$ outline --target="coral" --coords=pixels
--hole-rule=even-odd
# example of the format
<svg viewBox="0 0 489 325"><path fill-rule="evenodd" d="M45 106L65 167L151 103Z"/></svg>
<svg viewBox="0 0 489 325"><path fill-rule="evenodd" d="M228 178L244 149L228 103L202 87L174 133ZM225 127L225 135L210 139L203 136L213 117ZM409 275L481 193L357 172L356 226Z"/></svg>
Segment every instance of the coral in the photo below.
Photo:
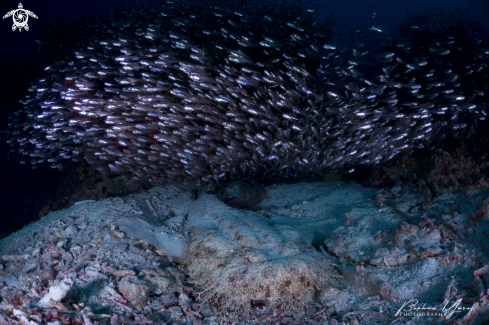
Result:
<svg viewBox="0 0 489 325"><path fill-rule="evenodd" d="M118 284L118 288L124 297L134 305L138 306L147 304L145 303L149 295L150 291L149 287L146 281L142 280L135 276L129 276L123 278L121 282Z"/></svg>
<svg viewBox="0 0 489 325"><path fill-rule="evenodd" d="M428 179L428 183L435 193L444 193L453 191L459 188L468 185L473 189L478 188L487 188L487 182L482 178L477 176L486 165L486 163L479 165L469 157L465 157L461 151L457 150L454 156L447 152L440 149L438 149L434 158L435 162L435 167L431 172Z"/></svg>
<svg viewBox="0 0 489 325"><path fill-rule="evenodd" d="M0 322L83 324L121 324L211 324L220 322L246 324L341 324L389 324L403 302L416 299L419 307L432 305L440 311L449 300L451 305L460 298L465 309L474 306L473 312L462 311L453 315L454 321L462 323L471 318L473 324L484 324L489 299L487 288L489 238L486 227L489 190L469 191L463 195L441 195L426 203L424 192L412 184L379 191L350 182L337 181L282 184L267 187L268 197L257 206L266 216L251 211L234 209L219 201L215 196L202 193L196 198L190 189L166 186L120 198L81 202L66 210L51 213L0 243ZM171 262L170 257L159 250L156 244L121 228L124 218L156 220L147 202L155 208L163 203L176 214L172 218L187 215L182 226L193 233L187 257L179 265ZM444 324L447 318L425 318L415 323L422 325ZM342 287L334 285L333 258L342 277ZM328 250L321 253L310 247L317 243ZM180 268L185 267L193 276L189 282ZM175 226L167 225L168 234L177 234ZM162 232L165 227L152 228L154 234ZM213 303L221 303L220 315ZM132 229L145 224L134 223ZM50 302L42 307L38 302Z"/></svg>
<svg viewBox="0 0 489 325"><path fill-rule="evenodd" d="M410 156L413 150L411 149L401 150L401 153L393 159L383 164L373 166L369 172L362 175L368 175L368 178L361 181L362 185L373 187L387 187L399 185L406 181L412 181L416 174L420 169L418 160Z"/></svg>
<svg viewBox="0 0 489 325"><path fill-rule="evenodd" d="M38 306L44 308L60 302L67 294L71 290L73 286L73 279L65 278L60 282L56 285L49 288L49 292L38 302Z"/></svg>
<svg viewBox="0 0 489 325"><path fill-rule="evenodd" d="M370 234L365 231L361 232L354 232L349 228L338 229L337 234L330 239L326 240L324 244L328 251L339 257L358 263L370 264L376 266L395 266L414 263L427 257L434 256L438 256L443 250L439 247L441 238L439 229L422 229L415 225L411 225L405 222L401 222L397 228L386 231L376 234ZM422 226L427 222L423 219Z"/></svg>

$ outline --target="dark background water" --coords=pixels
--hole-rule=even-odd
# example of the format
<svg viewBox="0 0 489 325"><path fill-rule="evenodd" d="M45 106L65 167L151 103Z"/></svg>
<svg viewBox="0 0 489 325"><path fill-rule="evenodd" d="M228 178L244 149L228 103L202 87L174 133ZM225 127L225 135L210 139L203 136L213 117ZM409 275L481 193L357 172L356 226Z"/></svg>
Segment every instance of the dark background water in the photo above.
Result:
<svg viewBox="0 0 489 325"><path fill-rule="evenodd" d="M69 46L97 31L87 31L79 19L86 21L85 16L106 13L115 6L120 6L121 1L116 0L54 1L40 1L24 0L23 6L37 15L39 19L29 18L29 31L12 31L12 17L0 20L0 208L0 238L19 229L27 223L39 218L39 211L57 195L62 183L66 186L66 182L78 182L68 178L72 173L69 169L62 172L51 169L49 165L42 165L33 170L30 165L19 165L19 155L9 154L10 147L6 142L7 136L6 131L9 115L21 106L18 101L26 96L28 85L41 76L44 68L64 53L71 51ZM364 26L370 23L373 11L377 13L374 24L394 33L401 21L406 17L426 10L443 8L448 11L469 8L474 17L489 29L489 0L460 1L454 0L365 0L322 1L316 0L312 3L324 5L324 9L318 8L317 13L322 16L331 13L336 24L334 32L339 34L355 25ZM0 16L5 15L9 11L18 8L19 0L0 1Z"/></svg>

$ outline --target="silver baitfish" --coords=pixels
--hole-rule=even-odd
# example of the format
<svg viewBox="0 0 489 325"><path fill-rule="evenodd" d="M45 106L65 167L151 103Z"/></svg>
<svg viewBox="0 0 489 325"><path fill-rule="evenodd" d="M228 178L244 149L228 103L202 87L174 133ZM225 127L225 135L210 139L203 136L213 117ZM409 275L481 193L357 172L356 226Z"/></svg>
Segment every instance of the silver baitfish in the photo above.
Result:
<svg viewBox="0 0 489 325"><path fill-rule="evenodd" d="M487 83L480 83L474 88L471 81L484 79L489 61L487 52L470 47L480 43L468 41L466 35L445 35L440 31L422 39L413 34L424 27L410 28L405 39L394 39L380 28L371 26L362 31L357 29L354 44L349 46L330 43L332 21L316 21L314 13L297 5L278 7L272 2L260 1L257 8L248 8L245 1L234 1L222 6L218 0L185 4L166 1L157 9L147 9L144 15L128 12L128 21L115 21L85 48L49 67L50 75L35 83L23 103L25 108L11 125L9 142L25 156L22 162L34 164L48 162L59 168L64 162L84 159L101 172L131 175L158 184L173 182L194 183L252 176L272 176L291 177L362 164L374 164L391 159L405 149L420 147L438 131L460 132L468 127L462 116L478 119L485 119Z"/></svg>

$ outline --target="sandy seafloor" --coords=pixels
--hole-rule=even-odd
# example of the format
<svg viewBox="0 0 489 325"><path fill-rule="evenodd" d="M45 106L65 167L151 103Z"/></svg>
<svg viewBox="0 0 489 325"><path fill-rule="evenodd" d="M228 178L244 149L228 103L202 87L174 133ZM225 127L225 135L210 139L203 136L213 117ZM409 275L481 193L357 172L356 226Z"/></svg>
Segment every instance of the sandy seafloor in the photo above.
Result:
<svg viewBox="0 0 489 325"><path fill-rule="evenodd" d="M424 187L409 184L383 189L367 188L353 182L327 181L267 186L267 197L259 205L247 210L232 209L198 188L171 186L159 187L127 196L94 201L78 202L70 208L51 213L0 242L0 324L374 324L489 324L489 190L468 190L464 188L434 197ZM230 313L200 299L201 289L185 275L190 270L204 269L207 281L235 293L240 292L229 275L229 268L245 267L252 272L272 263L276 272L294 272L287 259L308 255L315 259L303 258L305 266L333 262L341 276L340 282L325 285L314 292L304 311L293 315L279 307L271 310L263 300L254 300L250 313ZM259 273L262 278L250 284L273 283L273 274ZM195 242L195 237L204 238L214 251ZM230 234L242 230L242 235L237 241ZM254 259L244 259L245 252L253 251ZM187 247L196 258L186 259ZM292 274L292 283L301 277ZM224 261L216 265L216 259Z"/></svg>

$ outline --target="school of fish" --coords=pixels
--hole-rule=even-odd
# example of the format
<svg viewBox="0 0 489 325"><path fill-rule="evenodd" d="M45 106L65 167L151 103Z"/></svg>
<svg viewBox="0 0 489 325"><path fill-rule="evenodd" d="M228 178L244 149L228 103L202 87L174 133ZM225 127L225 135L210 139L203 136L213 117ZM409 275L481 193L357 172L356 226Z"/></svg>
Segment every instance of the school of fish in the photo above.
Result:
<svg viewBox="0 0 489 325"><path fill-rule="evenodd" d="M216 1L185 3L166 1L159 6L130 14L130 19L113 22L86 46L73 55L46 68L46 77L31 85L22 111L12 121L9 142L25 156L21 163L39 164L46 161L56 168L70 161L85 160L101 172L131 175L138 179L160 184L171 182L194 183L249 177L298 177L363 164L376 164L393 158L402 151L425 146L433 135L445 132L467 132L476 123L485 119L487 106L489 49L484 49L484 38L458 30L445 19L443 29L434 30L425 25L409 25L403 39L394 37L372 24L366 28L353 28L353 34L345 44L331 41L331 19L317 20L313 9L289 3L280 6L264 1L254 7L238 0L222 6Z"/></svg>

